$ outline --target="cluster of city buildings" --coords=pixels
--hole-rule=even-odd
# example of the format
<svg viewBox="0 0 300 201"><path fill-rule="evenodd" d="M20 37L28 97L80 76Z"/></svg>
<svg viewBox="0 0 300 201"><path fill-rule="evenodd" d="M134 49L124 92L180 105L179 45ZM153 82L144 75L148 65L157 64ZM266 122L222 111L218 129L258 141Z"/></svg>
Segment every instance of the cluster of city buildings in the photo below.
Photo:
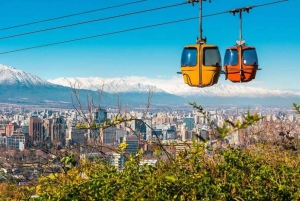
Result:
<svg viewBox="0 0 300 201"><path fill-rule="evenodd" d="M31 111L20 108L5 108L0 111L0 146L11 147L21 151L36 145L43 144L46 146L54 146L58 149L66 149L77 145L92 144L97 144L109 148L117 148L120 143L124 142L127 144L126 153L136 154L140 149L150 157L142 163L153 163L151 144L155 142L166 144L174 143L181 150L183 142L191 141L199 136L208 140L211 144L216 138L212 134L212 130L218 126L222 127L225 120L229 120L233 122L242 121L248 109L229 108L223 109L211 108L207 113L200 113L196 110L184 111L171 111L167 112L153 111L149 112L139 111L132 111L124 115L118 114L116 110L97 107L92 110L91 114L87 113L80 113L75 110L55 110L47 109ZM243 145L251 143L249 135L253 135L252 140L262 136L272 136L279 132L288 132L298 139L299 127L299 120L294 112L288 109L284 110L275 108L268 109L254 108L251 113L256 112L259 116L264 117L260 122L241 131L235 131L229 134L224 143L235 145ZM112 151L114 149L103 149L108 159L114 165L118 167L122 167L124 163L124 159L119 153ZM98 128L105 123L114 121L115 117L121 115L125 121L112 125L108 126L104 129ZM94 151L89 153L83 151L80 156L92 158L100 155ZM89 129L88 123L94 123L99 126L94 129ZM87 127L83 128L77 127L81 123L86 123Z"/></svg>

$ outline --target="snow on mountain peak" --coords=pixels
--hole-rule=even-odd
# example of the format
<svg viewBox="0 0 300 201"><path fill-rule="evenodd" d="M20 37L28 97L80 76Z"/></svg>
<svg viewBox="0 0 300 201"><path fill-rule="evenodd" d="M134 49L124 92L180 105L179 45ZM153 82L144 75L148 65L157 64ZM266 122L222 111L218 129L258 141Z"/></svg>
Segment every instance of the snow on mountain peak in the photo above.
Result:
<svg viewBox="0 0 300 201"><path fill-rule="evenodd" d="M72 86L78 86L83 89L85 89L94 90L94 91L103 89L105 92L112 93L136 92L147 92L150 90L157 92L163 92L162 90L149 83L145 83L141 84L143 81L139 79L135 79L135 77L115 78L108 78L91 77L87 78L60 78L53 80L47 80L52 83L69 87ZM145 79L144 77L143 80Z"/></svg>
<svg viewBox="0 0 300 201"><path fill-rule="evenodd" d="M162 79L152 79L145 77L129 76L131 77L117 78L102 78L98 77L80 78L59 78L52 80L47 80L51 83L70 87L70 83L74 83L75 81L80 84L82 89L98 90L102 89L106 92L110 93L129 92L148 92L150 89L155 92L164 92L184 97L189 96L199 96L222 97L268 97L277 96L282 97L293 96L300 97L300 93L296 93L289 91L271 90L255 87L249 87L240 85L220 84L215 85L211 87L205 88L190 87L182 82L182 78L174 77L168 80Z"/></svg>
<svg viewBox="0 0 300 201"><path fill-rule="evenodd" d="M0 84L6 84L8 85L19 84L27 86L42 85L51 85L51 83L36 76L29 73L27 73L21 70L19 70L9 66L5 66L1 64L0 65Z"/></svg>

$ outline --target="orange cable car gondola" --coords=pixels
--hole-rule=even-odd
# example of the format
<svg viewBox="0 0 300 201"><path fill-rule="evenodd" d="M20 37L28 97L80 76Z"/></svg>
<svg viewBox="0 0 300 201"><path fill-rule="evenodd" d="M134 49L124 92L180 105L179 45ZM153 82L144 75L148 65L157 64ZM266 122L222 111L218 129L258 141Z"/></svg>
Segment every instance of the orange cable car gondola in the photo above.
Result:
<svg viewBox="0 0 300 201"><path fill-rule="evenodd" d="M256 50L254 47L245 45L245 41L243 40L242 39L242 12L249 12L249 10L253 7L244 7L246 8L235 9L231 11L230 12L234 15L236 14L235 13L239 12L240 20L240 34L239 39L240 40L236 41L236 46L231 47L227 48L225 53L224 60L224 70L226 77L226 79L228 79L232 82L248 82L254 79L255 79L257 70L261 70L258 67L258 60Z"/></svg>
<svg viewBox="0 0 300 201"><path fill-rule="evenodd" d="M219 50L216 45L206 44L206 37L204 40L202 37L202 1L206 0L189 0L190 3L199 2L199 8L200 30L200 39L197 39L197 44L191 45L186 45L182 51L181 62L181 72L177 72L183 75L184 82L190 86L195 87L206 87L211 86L217 83L221 72L221 58Z"/></svg>

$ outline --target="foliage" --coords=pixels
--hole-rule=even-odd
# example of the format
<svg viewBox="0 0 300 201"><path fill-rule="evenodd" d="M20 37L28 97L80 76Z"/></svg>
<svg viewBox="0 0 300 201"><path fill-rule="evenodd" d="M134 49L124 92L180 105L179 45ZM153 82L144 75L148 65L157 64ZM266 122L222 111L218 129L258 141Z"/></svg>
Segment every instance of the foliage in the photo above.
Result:
<svg viewBox="0 0 300 201"><path fill-rule="evenodd" d="M300 115L300 105L299 105L295 103L293 103L293 106L296 111L297 114Z"/></svg>
<svg viewBox="0 0 300 201"><path fill-rule="evenodd" d="M277 150L273 145L258 145L254 147L243 149L232 148L216 151L215 155L209 155L205 154L205 149L202 144L196 143L194 148L181 152L173 161L161 161L155 166L146 165L140 166L137 165L142 158L138 157L130 157L123 171L119 171L102 161L92 162L84 160L79 162L81 164L73 168L65 174L53 174L39 178L39 184L36 189L36 194L39 195L39 200L296 200L300 199L300 156L290 151L283 151Z"/></svg>
<svg viewBox="0 0 300 201"><path fill-rule="evenodd" d="M19 200L24 199L22 200L27 200L27 198L29 198L32 192L32 188L28 187L16 187L18 186L11 182L10 183L6 182L2 182L1 184L0 182L0 200L10 201L11 200Z"/></svg>
<svg viewBox="0 0 300 201"><path fill-rule="evenodd" d="M16 199L20 196L16 195L17 187L8 183L4 182L2 183L0 183L0 200L8 200L9 198L14 199Z"/></svg>
<svg viewBox="0 0 300 201"><path fill-rule="evenodd" d="M69 170L77 165L77 162L75 158L75 154L71 153L72 154L68 154L66 153L64 157L62 157L60 161L63 165L63 168L65 172Z"/></svg>

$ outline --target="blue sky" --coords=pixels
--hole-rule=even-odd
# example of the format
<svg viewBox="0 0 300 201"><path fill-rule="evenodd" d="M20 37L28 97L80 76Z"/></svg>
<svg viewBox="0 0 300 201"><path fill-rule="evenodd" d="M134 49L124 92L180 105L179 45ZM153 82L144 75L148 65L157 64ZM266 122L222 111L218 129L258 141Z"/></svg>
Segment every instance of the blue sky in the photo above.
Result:
<svg viewBox="0 0 300 201"><path fill-rule="evenodd" d="M130 76L145 76L151 78L160 78L168 80L177 75L176 72L180 70L180 59L182 48L187 44L193 44L198 35L198 19L184 22L124 33L70 43L13 53L0 55L0 63L9 66L34 74L45 79L54 79L60 77L87 77L94 76L106 78ZM257 47L260 67L264 70L258 72L256 80L242 85L262 87L268 89L276 89L300 91L300 70L299 66L300 48L300 13L298 9L300 5L300 0L291 0L287 2L252 9L249 14L243 14L243 35L248 45ZM198 4L186 4L178 7L161 10L73 27L2 40L0 40L0 52L23 48L72 39L165 22L198 16ZM43 1L37 0L12 0L0 2L1 9L0 29L11 26L89 10L131 2L130 0L115 1L91 0L86 1L78 0L47 0ZM180 0L161 1L157 0L149 0L144 2L125 7L107 10L60 20L8 30L0 31L0 37L78 22L111 16L184 2ZM203 35L207 37L209 43L218 45L223 58L226 47L234 45L238 35L238 17L227 14L203 18ZM209 14L246 6L267 3L272 0L212 0L213 3L203 2L203 14ZM222 75L218 83L229 84Z"/></svg>

